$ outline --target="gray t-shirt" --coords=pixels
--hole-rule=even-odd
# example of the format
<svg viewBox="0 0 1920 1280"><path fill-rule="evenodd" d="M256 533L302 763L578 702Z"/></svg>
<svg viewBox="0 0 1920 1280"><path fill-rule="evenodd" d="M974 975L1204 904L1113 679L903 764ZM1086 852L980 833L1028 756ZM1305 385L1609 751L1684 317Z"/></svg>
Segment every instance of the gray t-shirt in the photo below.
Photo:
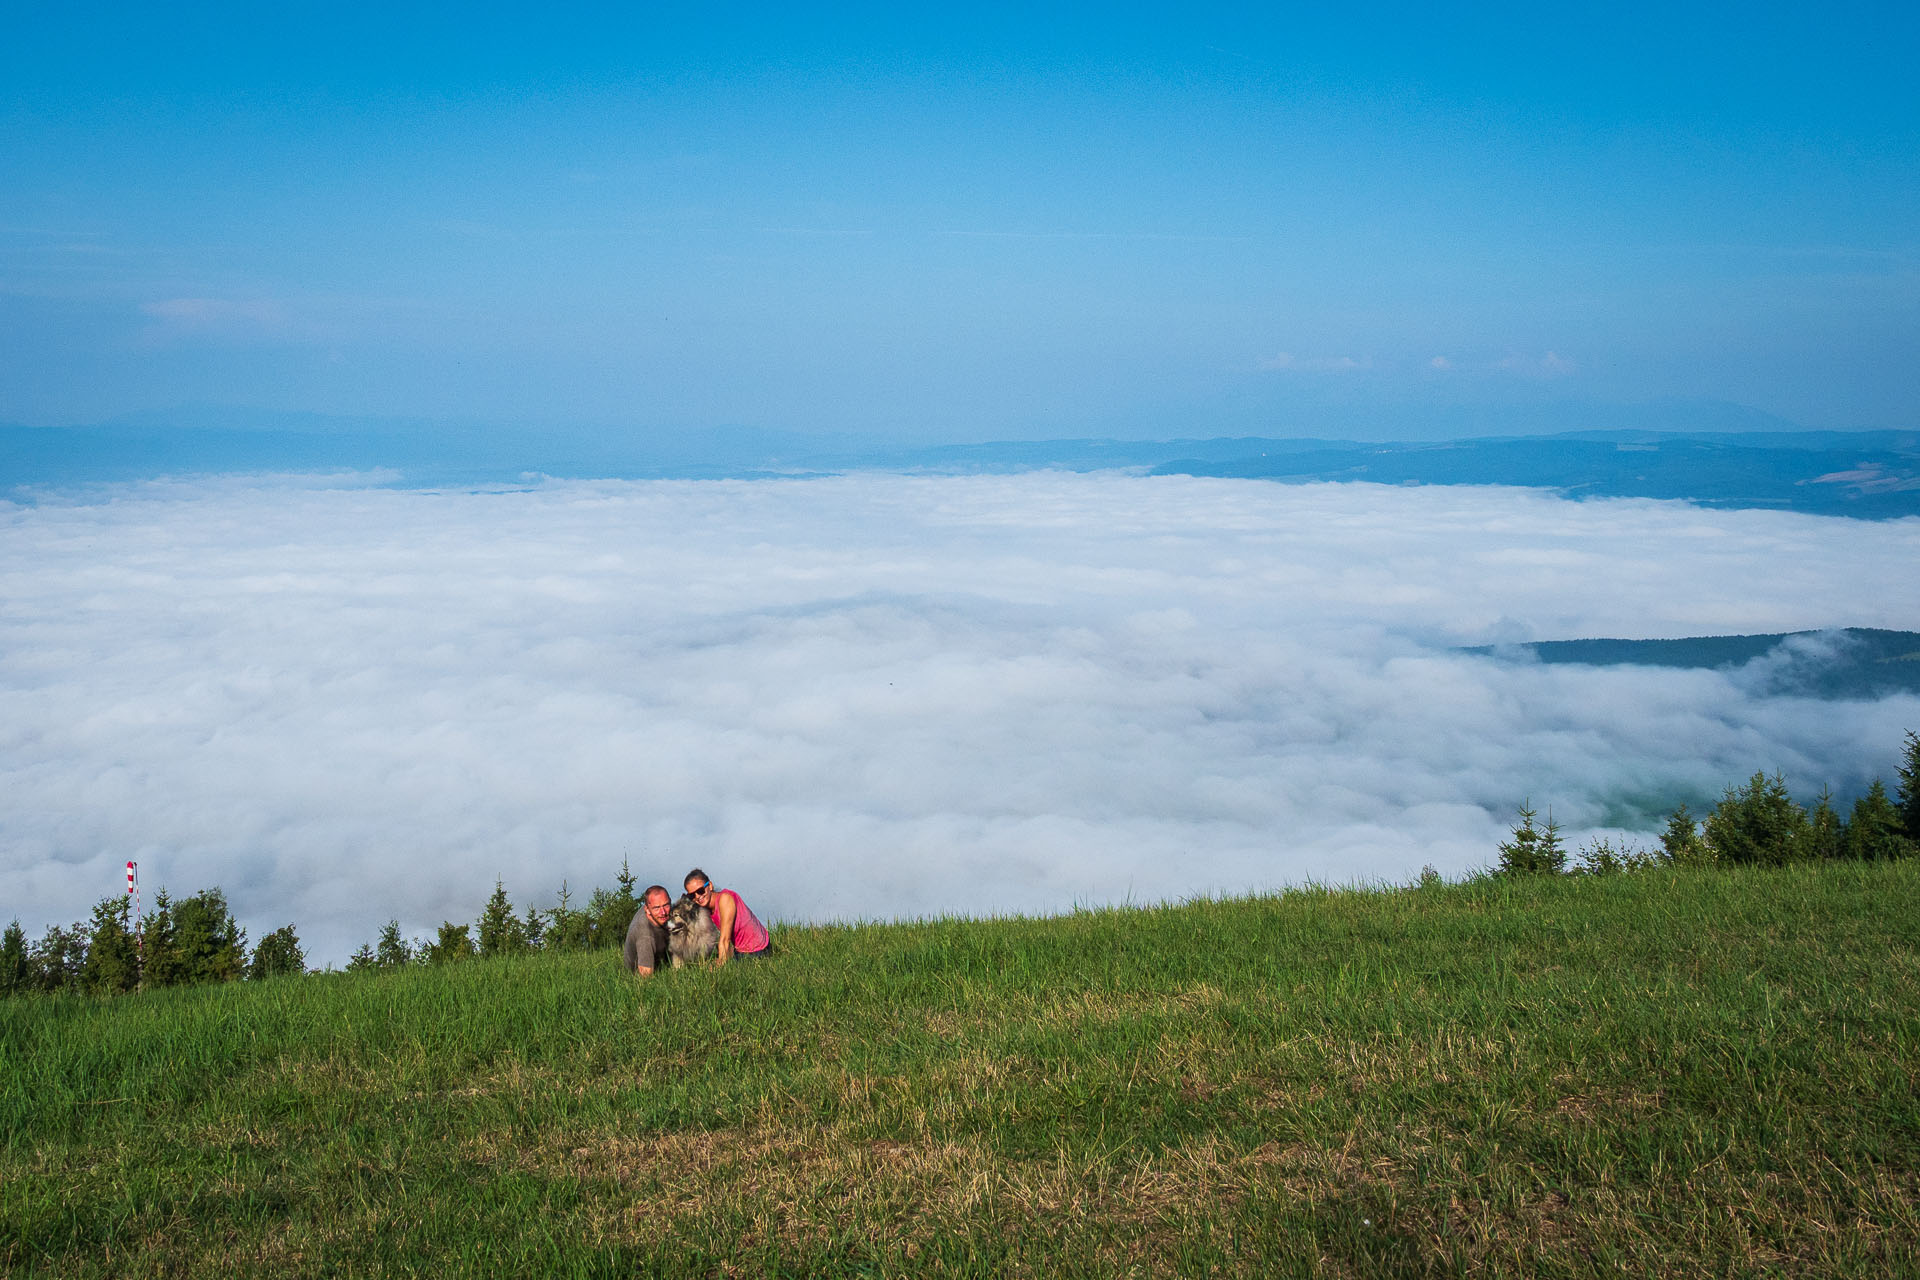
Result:
<svg viewBox="0 0 1920 1280"><path fill-rule="evenodd" d="M637 971L642 968L653 970L669 967L670 961L667 932L664 927L656 925L648 918L643 906L632 919L624 943L625 964L629 971Z"/></svg>

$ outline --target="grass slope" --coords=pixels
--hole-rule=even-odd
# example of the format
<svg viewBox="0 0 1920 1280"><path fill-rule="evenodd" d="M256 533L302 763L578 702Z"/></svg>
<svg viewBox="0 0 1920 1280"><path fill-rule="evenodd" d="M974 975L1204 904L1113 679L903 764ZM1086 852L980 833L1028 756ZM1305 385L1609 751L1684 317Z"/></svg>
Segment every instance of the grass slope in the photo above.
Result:
<svg viewBox="0 0 1920 1280"><path fill-rule="evenodd" d="M0 1010L0 1266L11 1274L1082 1275L1756 1274L1856 1276L1920 1271L1920 863L1697 871L1270 897L1034 920L786 930L775 960L633 981L607 953L153 993L113 1001L13 1000Z"/></svg>

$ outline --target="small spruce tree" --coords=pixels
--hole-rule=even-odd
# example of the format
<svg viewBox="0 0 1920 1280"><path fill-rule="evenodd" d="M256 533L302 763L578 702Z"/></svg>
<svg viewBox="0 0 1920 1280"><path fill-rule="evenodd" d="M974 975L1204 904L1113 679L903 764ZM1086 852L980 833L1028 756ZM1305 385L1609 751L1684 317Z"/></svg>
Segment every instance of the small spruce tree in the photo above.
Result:
<svg viewBox="0 0 1920 1280"><path fill-rule="evenodd" d="M478 952L483 957L517 954L525 950L525 936L504 889L503 881L497 878L496 887L483 910L478 929Z"/></svg>
<svg viewBox="0 0 1920 1280"><path fill-rule="evenodd" d="M563 951L585 950L591 946L593 937L592 922L587 914L571 907L572 899L567 881L563 879L557 898L557 904L547 912L546 945L548 949Z"/></svg>
<svg viewBox="0 0 1920 1280"><path fill-rule="evenodd" d="M139 984L139 959L135 940L130 928L131 904L126 897L117 895L100 901L94 908L84 963L79 976L81 988L93 994L118 994L134 990Z"/></svg>
<svg viewBox="0 0 1920 1280"><path fill-rule="evenodd" d="M1500 855L1497 872L1504 875L1522 874L1532 869L1540 834L1534 825L1535 812L1526 801L1518 807L1519 821L1511 830L1510 839L1496 846Z"/></svg>
<svg viewBox="0 0 1920 1280"><path fill-rule="evenodd" d="M0 937L0 998L22 994L31 988L31 973L28 945L24 931L16 917Z"/></svg>
<svg viewBox="0 0 1920 1280"><path fill-rule="evenodd" d="M1888 796L1881 781L1877 779L1854 804L1846 830L1846 855L1854 859L1874 861L1909 857L1915 852L1914 842L1905 835L1899 811Z"/></svg>
<svg viewBox="0 0 1920 1280"><path fill-rule="evenodd" d="M1667 826L1660 838L1663 860L1678 865L1700 865L1711 861L1711 853L1701 837L1698 824L1686 804L1681 803L1669 817Z"/></svg>
<svg viewBox="0 0 1920 1280"><path fill-rule="evenodd" d="M174 945L180 953L185 982L192 983L233 981L243 976L246 959L245 934L233 917L221 890L212 887L173 904Z"/></svg>
<svg viewBox="0 0 1920 1280"><path fill-rule="evenodd" d="M413 950L402 936L397 919L391 919L382 929L377 945L376 962L381 969L404 968L414 960Z"/></svg>
<svg viewBox="0 0 1920 1280"><path fill-rule="evenodd" d="M1848 856L1846 845L1847 826L1833 806L1830 788L1824 788L1814 808L1809 815L1805 851L1807 857L1816 860L1833 860Z"/></svg>
<svg viewBox="0 0 1920 1280"><path fill-rule="evenodd" d="M642 904L637 893L637 878L631 873L628 861L624 856L622 866L616 878L616 887L613 891L598 890L588 911L594 922L594 938L597 945L618 946L624 942L630 923Z"/></svg>
<svg viewBox="0 0 1920 1280"><path fill-rule="evenodd" d="M1566 860L1558 826L1549 814L1545 827L1536 827L1533 822L1538 813L1523 802L1518 809L1520 820L1512 830L1511 839L1498 845L1500 856L1498 872L1505 875L1558 874L1564 870Z"/></svg>
<svg viewBox="0 0 1920 1280"><path fill-rule="evenodd" d="M1896 804L1900 817L1903 834L1910 840L1920 844L1920 736L1909 730L1906 734L1903 761L1899 769L1896 793Z"/></svg>
<svg viewBox="0 0 1920 1280"><path fill-rule="evenodd" d="M374 970L379 965L372 944L364 942L350 957L346 966L346 972L362 972Z"/></svg>
<svg viewBox="0 0 1920 1280"><path fill-rule="evenodd" d="M177 946L173 903L163 887L155 894L152 908L142 925L142 986L150 989L182 984L187 981L185 960Z"/></svg>
<svg viewBox="0 0 1920 1280"><path fill-rule="evenodd" d="M1806 851L1809 825L1806 812L1789 797L1783 780L1777 773L1771 778L1757 771L1743 788L1729 790L1707 818L1705 839L1716 861L1736 865L1779 865L1802 858Z"/></svg>
<svg viewBox="0 0 1920 1280"><path fill-rule="evenodd" d="M1537 852L1539 872L1543 874L1559 874L1565 871L1566 855L1558 826L1549 808L1547 822L1541 831Z"/></svg>
<svg viewBox="0 0 1920 1280"><path fill-rule="evenodd" d="M585 914L589 923L589 947L615 945L624 940L628 925L638 907L637 900L629 909L628 902L617 890L595 889Z"/></svg>

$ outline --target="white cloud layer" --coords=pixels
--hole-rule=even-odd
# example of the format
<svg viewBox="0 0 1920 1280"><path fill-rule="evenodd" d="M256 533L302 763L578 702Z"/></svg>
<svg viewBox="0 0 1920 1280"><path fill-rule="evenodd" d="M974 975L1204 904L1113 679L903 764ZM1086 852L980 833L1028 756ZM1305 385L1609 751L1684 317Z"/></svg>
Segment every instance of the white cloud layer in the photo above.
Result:
<svg viewBox="0 0 1920 1280"><path fill-rule="evenodd" d="M412 934L475 916L498 874L518 904L611 881L624 853L642 878L671 882L698 863L768 916L786 920L1048 910L1325 880L1408 879L1426 862L1455 874L1490 860L1520 798L1551 807L1576 838L1775 766L1803 793L1890 774L1903 730L1920 725L1915 698L1845 705L1768 697L1759 674L1516 665L1449 652L1451 646L1505 640L1915 626L1920 598L1920 521L1870 523L1640 501L1573 503L1516 489L1394 488L1097 475L936 478L867 474L807 481L550 483L519 492L440 493L233 481L124 487L82 502L0 507L0 914L39 929L83 915L137 857L148 892L222 886L253 935L293 920L315 959L339 962L392 915Z"/></svg>

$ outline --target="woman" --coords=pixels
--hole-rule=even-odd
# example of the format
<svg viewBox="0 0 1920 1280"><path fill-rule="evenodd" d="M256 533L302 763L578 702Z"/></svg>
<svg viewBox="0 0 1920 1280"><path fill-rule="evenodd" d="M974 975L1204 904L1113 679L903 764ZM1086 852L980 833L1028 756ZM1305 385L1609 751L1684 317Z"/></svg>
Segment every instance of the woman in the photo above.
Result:
<svg viewBox="0 0 1920 1280"><path fill-rule="evenodd" d="M719 950L716 963L723 965L735 955L745 958L757 957L768 951L769 939L766 929L735 891L715 889L705 872L697 868L687 874L683 883L685 891L699 905L711 911L720 934Z"/></svg>

